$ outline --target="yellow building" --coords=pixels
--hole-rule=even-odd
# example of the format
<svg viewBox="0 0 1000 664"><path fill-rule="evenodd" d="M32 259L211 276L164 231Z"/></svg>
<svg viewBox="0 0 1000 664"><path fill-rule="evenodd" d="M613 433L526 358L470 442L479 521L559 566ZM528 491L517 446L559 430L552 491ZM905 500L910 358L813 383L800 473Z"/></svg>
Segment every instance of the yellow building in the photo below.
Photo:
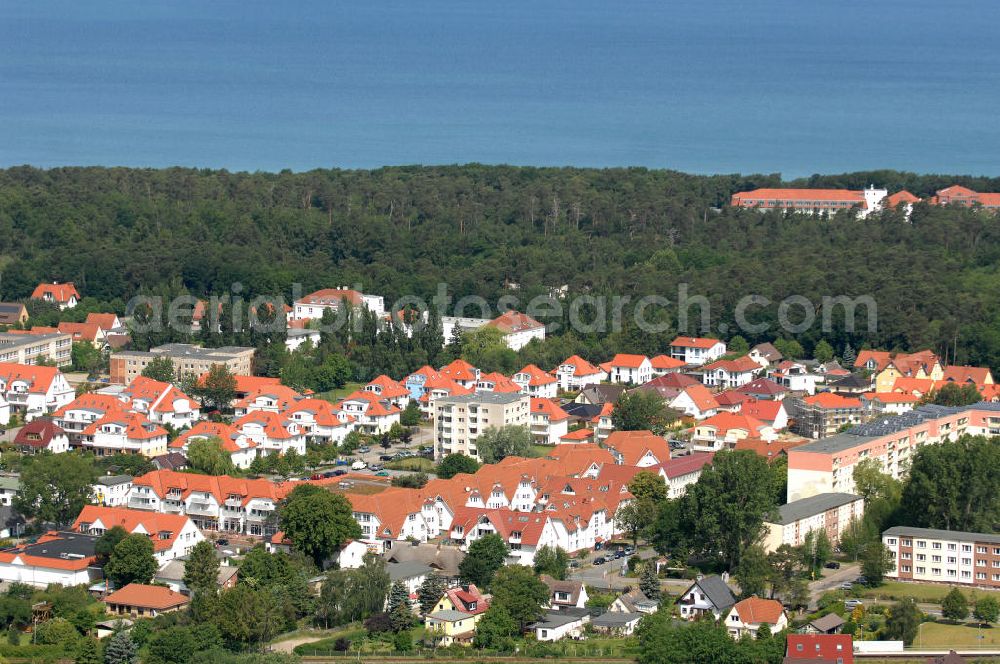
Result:
<svg viewBox="0 0 1000 664"><path fill-rule="evenodd" d="M475 636L475 626L489 606L489 598L481 594L476 586L472 584L448 589L430 613L425 616L425 627L429 635L437 639L440 645L447 646L453 643L470 644Z"/></svg>

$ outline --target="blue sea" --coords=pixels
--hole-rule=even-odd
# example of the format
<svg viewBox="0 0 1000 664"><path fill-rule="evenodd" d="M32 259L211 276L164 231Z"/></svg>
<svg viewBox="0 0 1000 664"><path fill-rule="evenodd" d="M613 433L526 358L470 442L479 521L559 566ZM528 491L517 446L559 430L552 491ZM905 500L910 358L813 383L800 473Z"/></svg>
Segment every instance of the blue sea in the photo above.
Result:
<svg viewBox="0 0 1000 664"><path fill-rule="evenodd" d="M791 176L880 168L1000 175L1000 3L995 0L574 0L392 0L267 2L219 0L0 0L0 166L30 164L46 167L64 165L190 166L261 170L475 162L544 165L664 167L699 173L778 172Z"/></svg>

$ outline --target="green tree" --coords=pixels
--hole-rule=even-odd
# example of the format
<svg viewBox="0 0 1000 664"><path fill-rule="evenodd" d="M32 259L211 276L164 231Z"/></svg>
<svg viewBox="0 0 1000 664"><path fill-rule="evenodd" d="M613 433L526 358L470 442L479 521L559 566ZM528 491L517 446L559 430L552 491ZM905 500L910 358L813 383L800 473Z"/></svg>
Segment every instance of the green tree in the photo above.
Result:
<svg viewBox="0 0 1000 664"><path fill-rule="evenodd" d="M407 602L396 605L388 611L389 618L393 633L399 633L408 630L413 626L414 618L412 611Z"/></svg>
<svg viewBox="0 0 1000 664"><path fill-rule="evenodd" d="M528 456L532 448L532 437L527 427L519 425L505 425L501 427L488 427L478 436L475 442L479 457L484 463L491 464L497 463L509 456Z"/></svg>
<svg viewBox="0 0 1000 664"><path fill-rule="evenodd" d="M162 382L169 383L175 381L176 375L174 364L170 357L162 356L157 356L152 359L144 368L141 373L142 376Z"/></svg>
<svg viewBox="0 0 1000 664"><path fill-rule="evenodd" d="M155 559L152 540L146 535L135 533L127 536L116 545L104 569L105 576L114 583L115 587L120 588L130 583L149 584L158 569L158 565Z"/></svg>
<svg viewBox="0 0 1000 664"><path fill-rule="evenodd" d="M473 474L479 469L480 465L474 458L460 453L453 453L444 457L438 466L437 471L438 478L443 479L450 479L456 475L462 473Z"/></svg>
<svg viewBox="0 0 1000 664"><path fill-rule="evenodd" d="M861 570L868 586L875 587L882 585L886 574L894 568L895 562L891 551L879 541L869 543L863 552Z"/></svg>
<svg viewBox="0 0 1000 664"><path fill-rule="evenodd" d="M985 595L978 598L975 603L973 612L973 616L980 624L995 624L1000 616L1000 604L993 596Z"/></svg>
<svg viewBox="0 0 1000 664"><path fill-rule="evenodd" d="M213 546L208 540L202 540L193 547L185 564L183 580L185 585L195 594L202 593L208 593L215 594L217 590L217 580L220 567L220 563Z"/></svg>
<svg viewBox="0 0 1000 664"><path fill-rule="evenodd" d="M74 626L67 619L57 617L37 625L34 636L34 642L43 645L53 645L58 646L66 653L74 652L80 638L79 634Z"/></svg>
<svg viewBox="0 0 1000 664"><path fill-rule="evenodd" d="M616 430L629 431L635 431L648 430L659 434L669 424L678 418L678 414L667 407L665 401L657 392L644 390L633 390L624 392L614 404L611 416L613 426Z"/></svg>
<svg viewBox="0 0 1000 664"><path fill-rule="evenodd" d="M432 611L447 589L447 583L442 577L436 574L431 574L427 576L418 589L418 597L421 613L426 615Z"/></svg>
<svg viewBox="0 0 1000 664"><path fill-rule="evenodd" d="M322 567L325 561L336 553L346 541L359 538L361 534L360 527L354 519L351 505L343 495L333 493L313 485L304 484L295 487L278 511L282 528L297 550L311 557L318 567Z"/></svg>
<svg viewBox="0 0 1000 664"><path fill-rule="evenodd" d="M150 637L146 646L148 654L145 660L148 664L186 664L191 660L198 649L198 645L190 629L185 626L173 626L165 629L154 631Z"/></svg>
<svg viewBox="0 0 1000 664"><path fill-rule="evenodd" d="M905 645L911 645L917 634L923 615L912 600L904 600L896 603L890 608L885 624L885 637L890 640L902 640Z"/></svg>
<svg viewBox="0 0 1000 664"><path fill-rule="evenodd" d="M557 580L565 580L568 573L569 565L569 555L565 550L558 546L543 545L536 552L534 558L534 570L537 575L546 574Z"/></svg>
<svg viewBox="0 0 1000 664"><path fill-rule="evenodd" d="M224 640L234 649L252 647L270 640L287 625L280 603L275 601L276 594L270 589L256 590L244 584L239 584L232 588L223 590L219 597L213 620Z"/></svg>
<svg viewBox="0 0 1000 664"><path fill-rule="evenodd" d="M505 335L496 327L484 326L477 329L466 332L462 335L461 348L461 358L485 372L498 372L510 374L517 370L517 354L507 346Z"/></svg>
<svg viewBox="0 0 1000 664"><path fill-rule="evenodd" d="M824 529L808 531L803 539L803 544L799 547L803 566L813 580L820 575L825 564L829 561L833 554L833 548Z"/></svg>
<svg viewBox="0 0 1000 664"><path fill-rule="evenodd" d="M354 619L360 619L379 612L384 607L391 583L384 559L372 553L364 555L362 566L353 571L351 576L350 593L352 604L351 613Z"/></svg>
<svg viewBox="0 0 1000 664"><path fill-rule="evenodd" d="M76 342L72 344L71 353L72 364L75 370L85 372L90 376L96 376L106 365L106 358L102 352L89 342Z"/></svg>
<svg viewBox="0 0 1000 664"><path fill-rule="evenodd" d="M645 499L657 503L667 500L667 488L664 480L662 476L656 473L648 471L641 471L635 475L628 485L629 491L638 499Z"/></svg>
<svg viewBox="0 0 1000 664"><path fill-rule="evenodd" d="M89 637L81 639L76 652L74 660L74 664L102 664L103 660L100 653L100 648L97 640Z"/></svg>
<svg viewBox="0 0 1000 664"><path fill-rule="evenodd" d="M497 570L492 580L491 587L492 596L491 605L496 605L505 609L522 630L530 623L539 620L544 613L543 606L549 602L549 588L537 578L531 568L521 565L506 565Z"/></svg>
<svg viewBox="0 0 1000 664"><path fill-rule="evenodd" d="M127 631L120 631L110 637L104 650L104 660L105 664L136 664L138 661L138 649L129 632Z"/></svg>
<svg viewBox="0 0 1000 664"><path fill-rule="evenodd" d="M950 382L945 384L940 388L929 392L922 401L926 403L948 406L964 406L976 403L983 400L982 396L975 385L970 383L961 385Z"/></svg>
<svg viewBox="0 0 1000 664"><path fill-rule="evenodd" d="M830 362L834 358L835 352L833 348L825 339L821 339L815 346L813 352L813 357L818 361L822 363Z"/></svg>
<svg viewBox="0 0 1000 664"><path fill-rule="evenodd" d="M869 542L877 538L868 533L863 521L853 516L839 537L839 547L843 553L855 561L859 560L860 556Z"/></svg>
<svg viewBox="0 0 1000 664"><path fill-rule="evenodd" d="M749 352L750 348L749 344L745 338L740 335L736 335L729 340L727 344L727 349L728 353L739 355L743 355Z"/></svg>
<svg viewBox="0 0 1000 664"><path fill-rule="evenodd" d="M102 534L95 543L95 554L102 563L106 562L112 554L115 548L129 533L121 526L116 525Z"/></svg>
<svg viewBox="0 0 1000 664"><path fill-rule="evenodd" d="M228 410L236 395L236 378L224 364L214 364L209 370L207 374L193 390L193 396L199 397L206 410L217 410L221 412Z"/></svg>
<svg viewBox="0 0 1000 664"><path fill-rule="evenodd" d="M697 533L697 538L688 541L705 555L718 556L732 569L738 568L742 552L758 540L763 532L765 518L770 518L775 512L773 481L766 459L751 451L723 451L716 454L711 465L705 467L698 480L679 501L680 533Z"/></svg>
<svg viewBox="0 0 1000 664"><path fill-rule="evenodd" d="M767 555L761 546L753 545L744 550L740 562L733 575L741 591L741 596L745 598L755 595L765 597L769 580L773 577L774 571Z"/></svg>
<svg viewBox="0 0 1000 664"><path fill-rule="evenodd" d="M799 342L793 339L776 339L773 343L774 347L778 350L785 359L802 359L805 355L805 351Z"/></svg>
<svg viewBox="0 0 1000 664"><path fill-rule="evenodd" d="M475 647L486 649L509 650L513 644L513 637L517 634L518 624L503 605L492 604L476 625L474 641Z"/></svg>
<svg viewBox="0 0 1000 664"><path fill-rule="evenodd" d="M650 528L657 516L657 506L650 498L635 498L621 505L615 515L616 523L626 532L630 534L634 546L638 546L639 535Z"/></svg>
<svg viewBox="0 0 1000 664"><path fill-rule="evenodd" d="M639 588L647 598L658 601L661 597L662 593L660 582L656 572L656 564L654 560L649 560L642 567L639 579Z"/></svg>
<svg viewBox="0 0 1000 664"><path fill-rule="evenodd" d="M968 602L965 596L957 587L953 587L943 599L941 604L943 616L948 619L958 621L965 620L969 614L969 609Z"/></svg>
<svg viewBox="0 0 1000 664"><path fill-rule="evenodd" d="M407 404L400 416L400 423L406 427L413 427L420 425L422 418L422 414L419 405L416 400L411 399Z"/></svg>
<svg viewBox="0 0 1000 664"><path fill-rule="evenodd" d="M482 588L488 587L498 569L503 565L509 552L508 548L501 535L490 533L476 540L470 545L467 554L459 566L459 574L464 581L474 584Z"/></svg>
<svg viewBox="0 0 1000 664"><path fill-rule="evenodd" d="M187 457L192 469L204 474L216 476L233 474L235 470L230 454L223 449L222 441L215 436L206 438L198 438L191 442L188 447Z"/></svg>
<svg viewBox="0 0 1000 664"><path fill-rule="evenodd" d="M73 452L58 454L43 454L25 458L20 478L20 490L14 499L14 508L28 518L34 518L44 523L63 525L71 523L89 501L93 483L98 478L92 457Z"/></svg>
<svg viewBox="0 0 1000 664"><path fill-rule="evenodd" d="M388 596L386 612L391 614L394 609L400 605L409 606L409 592L405 584L401 581L397 581L391 584Z"/></svg>
<svg viewBox="0 0 1000 664"><path fill-rule="evenodd" d="M696 662L739 662L738 653L741 648L740 644L728 635L725 627L717 625L714 621L696 621L684 624L678 624L672 620L667 611L659 611L644 618L640 623L637 631L639 648L638 664L690 664Z"/></svg>
<svg viewBox="0 0 1000 664"><path fill-rule="evenodd" d="M875 458L867 458L858 462L855 466L852 475L856 488L856 492L868 501L879 499L889 500L894 502L899 500L902 490L902 484L891 476L883 472L881 464Z"/></svg>

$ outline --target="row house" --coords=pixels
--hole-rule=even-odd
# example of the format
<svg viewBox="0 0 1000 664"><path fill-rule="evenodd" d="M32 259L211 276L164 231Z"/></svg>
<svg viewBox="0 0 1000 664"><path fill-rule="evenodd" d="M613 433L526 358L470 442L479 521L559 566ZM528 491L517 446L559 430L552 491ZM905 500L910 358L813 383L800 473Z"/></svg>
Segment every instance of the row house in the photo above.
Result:
<svg viewBox="0 0 1000 664"><path fill-rule="evenodd" d="M73 523L72 530L81 533L100 536L118 525L130 534L141 534L149 537L153 544L154 557L161 568L172 560L188 555L196 544L206 538L190 518L177 514L160 514L125 508L90 505L86 505Z"/></svg>
<svg viewBox="0 0 1000 664"><path fill-rule="evenodd" d="M531 398L530 403L531 410L530 431L534 440L537 444L556 445L560 443L562 438L568 431L569 416L554 400L542 398Z"/></svg>
<svg viewBox="0 0 1000 664"><path fill-rule="evenodd" d="M687 365L700 366L722 358L726 353L727 348L726 343L716 339L692 337L678 337L670 343L670 356L682 361Z"/></svg>
<svg viewBox="0 0 1000 664"><path fill-rule="evenodd" d="M574 392L581 391L589 386L599 384L608 378L604 370L588 362L577 355L568 358L557 367L555 373L560 389L566 392Z"/></svg>
<svg viewBox="0 0 1000 664"><path fill-rule="evenodd" d="M0 424L7 425L10 415L17 413L26 422L41 416L53 413L73 401L75 392L58 369L54 367L5 363L0 363Z"/></svg>
<svg viewBox="0 0 1000 664"><path fill-rule="evenodd" d="M523 392L534 398L553 399L557 397L557 393L559 381L551 374L542 370L534 364L529 364L516 373L512 377L513 382L519 386Z"/></svg>
<svg viewBox="0 0 1000 664"><path fill-rule="evenodd" d="M171 384L155 380L139 375L119 394L119 398L134 412L145 415L150 421L157 424L168 425L176 429L180 429L191 426L200 419L200 410L197 402Z"/></svg>
<svg viewBox="0 0 1000 664"><path fill-rule="evenodd" d="M183 515L190 518L198 528L207 531L223 531L265 537L273 535L277 532L277 510L279 503L294 487L294 483L277 483L264 479L249 479L226 476L213 476L160 470L148 473L133 480L127 504L131 511L145 511L171 515Z"/></svg>
<svg viewBox="0 0 1000 664"><path fill-rule="evenodd" d="M363 433L380 434L388 432L393 424L399 423L401 412L400 408L371 391L367 390L358 390L343 399L338 405L344 414L353 418L355 428Z"/></svg>
<svg viewBox="0 0 1000 664"><path fill-rule="evenodd" d="M613 383L629 385L641 385L650 381L653 377L652 365L648 357L642 355L628 354L616 354L610 363L609 381Z"/></svg>
<svg viewBox="0 0 1000 664"><path fill-rule="evenodd" d="M253 411L234 421L235 428L249 441L253 443L259 455L264 456L275 454L283 455L293 450L300 455L304 455L306 451L305 436L298 423L284 415L280 415L267 411Z"/></svg>
<svg viewBox="0 0 1000 664"><path fill-rule="evenodd" d="M230 456L233 466L240 469L248 469L257 455L256 443L245 434L234 426L224 423L205 421L200 421L177 438L169 443L169 449L187 455L190 446L194 441L217 440L222 450Z"/></svg>
<svg viewBox="0 0 1000 664"><path fill-rule="evenodd" d="M750 383L762 369L759 364L746 355L730 360L718 360L702 366L702 379L705 385L714 388L734 389Z"/></svg>
<svg viewBox="0 0 1000 664"><path fill-rule="evenodd" d="M896 353L874 350L859 350L854 364L855 368L869 371L874 377L875 392L891 391L896 379L902 377L921 379L942 380L944 376L941 362L933 351L925 350L912 353Z"/></svg>
<svg viewBox="0 0 1000 664"><path fill-rule="evenodd" d="M166 454L168 434L164 428L150 421L143 414L115 411L104 416L84 428L80 435L80 443L83 447L91 450L98 456L111 456L117 454L137 454L150 458Z"/></svg>

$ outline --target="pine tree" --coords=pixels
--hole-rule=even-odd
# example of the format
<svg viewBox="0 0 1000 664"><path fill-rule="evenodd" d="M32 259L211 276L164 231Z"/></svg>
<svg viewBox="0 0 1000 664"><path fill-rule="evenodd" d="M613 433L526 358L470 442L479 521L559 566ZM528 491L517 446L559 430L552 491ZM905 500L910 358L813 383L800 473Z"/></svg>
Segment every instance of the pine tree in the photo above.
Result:
<svg viewBox="0 0 1000 664"><path fill-rule="evenodd" d="M104 664L134 664L138 663L137 647L135 643L127 632L122 631L112 636L105 649Z"/></svg>
<svg viewBox="0 0 1000 664"><path fill-rule="evenodd" d="M100 655L98 642L94 638L86 637L81 640L74 659L74 664L102 664L102 659Z"/></svg>
<svg viewBox="0 0 1000 664"><path fill-rule="evenodd" d="M396 605L389 612L389 618L393 631L397 633L409 629L413 624L413 615L411 610L407 601Z"/></svg>
<svg viewBox="0 0 1000 664"><path fill-rule="evenodd" d="M856 352L852 347L850 343L846 343L842 354L843 366L849 369L853 366L857 358Z"/></svg>
<svg viewBox="0 0 1000 664"><path fill-rule="evenodd" d="M444 594L447 587L444 579L436 574L432 574L425 579L418 590L418 597L422 614L427 614L433 611L436 604Z"/></svg>
<svg viewBox="0 0 1000 664"><path fill-rule="evenodd" d="M405 585L402 581L395 581L391 587L388 598L387 613L392 613L398 606L402 605L408 607L409 603L409 593Z"/></svg>
<svg viewBox="0 0 1000 664"><path fill-rule="evenodd" d="M661 586L656 571L654 561L649 561L644 565L640 575L639 584L640 589L646 597L652 600L659 600L661 596Z"/></svg>

